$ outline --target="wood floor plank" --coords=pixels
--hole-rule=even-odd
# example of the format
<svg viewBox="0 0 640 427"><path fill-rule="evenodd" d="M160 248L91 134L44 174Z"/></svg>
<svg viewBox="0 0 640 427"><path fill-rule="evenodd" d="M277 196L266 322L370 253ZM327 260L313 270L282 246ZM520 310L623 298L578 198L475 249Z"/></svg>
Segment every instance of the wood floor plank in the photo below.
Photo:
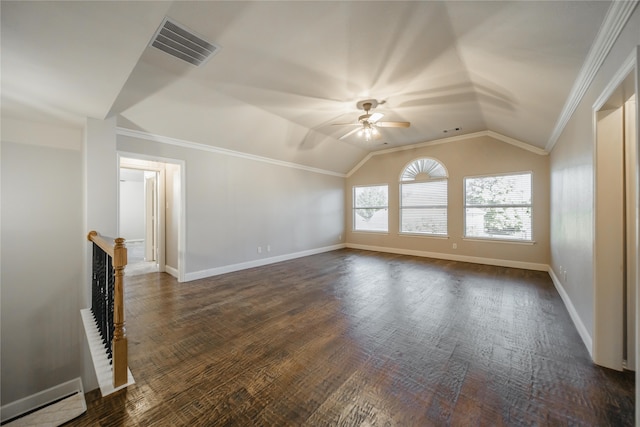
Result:
<svg viewBox="0 0 640 427"><path fill-rule="evenodd" d="M104 399L94 392L87 393L87 413L67 425L74 426L200 426L232 425L247 426L305 426L556 425L633 426L634 382L632 373L620 373L593 365L568 314L547 273L355 250L340 250L181 284L167 274L155 273L125 278L126 312L130 366L137 384Z"/></svg>

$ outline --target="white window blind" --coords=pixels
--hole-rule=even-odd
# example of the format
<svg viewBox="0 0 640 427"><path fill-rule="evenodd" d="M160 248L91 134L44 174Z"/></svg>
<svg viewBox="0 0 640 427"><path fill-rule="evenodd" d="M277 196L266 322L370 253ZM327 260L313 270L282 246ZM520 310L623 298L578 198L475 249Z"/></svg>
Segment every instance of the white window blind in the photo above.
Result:
<svg viewBox="0 0 640 427"><path fill-rule="evenodd" d="M415 160L405 167L401 175L400 194L400 232L405 233L411 233L431 235L447 235L448 183L446 170L442 164L434 159L425 158Z"/></svg>
<svg viewBox="0 0 640 427"><path fill-rule="evenodd" d="M375 186L359 186L353 187L353 229L359 231L369 231L388 232L388 185L377 185Z"/></svg>
<svg viewBox="0 0 640 427"><path fill-rule="evenodd" d="M532 241L532 174L528 172L518 174L465 178L465 237L473 237L495 239L503 239Z"/></svg>

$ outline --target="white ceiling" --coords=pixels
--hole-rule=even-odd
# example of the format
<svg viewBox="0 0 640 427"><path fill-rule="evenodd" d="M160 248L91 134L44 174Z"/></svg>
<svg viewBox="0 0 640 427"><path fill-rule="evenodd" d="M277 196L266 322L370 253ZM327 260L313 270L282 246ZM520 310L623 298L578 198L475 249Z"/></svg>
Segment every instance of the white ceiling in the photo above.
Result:
<svg viewBox="0 0 640 427"><path fill-rule="evenodd" d="M338 172L345 173L371 151L486 130L490 130L542 149L547 144L571 89L611 2L582 1L362 2L219 2L215 1L137 2L26 2L1 1L2 116L81 125L85 117L104 118L115 115L123 127ZM166 15L223 48L199 69L147 45ZM383 138L370 144L355 137L337 140L351 129L330 124L357 120L356 102L368 97L387 102L375 109L387 120L411 121L409 129L382 129ZM442 130L461 127L461 131L444 134Z"/></svg>

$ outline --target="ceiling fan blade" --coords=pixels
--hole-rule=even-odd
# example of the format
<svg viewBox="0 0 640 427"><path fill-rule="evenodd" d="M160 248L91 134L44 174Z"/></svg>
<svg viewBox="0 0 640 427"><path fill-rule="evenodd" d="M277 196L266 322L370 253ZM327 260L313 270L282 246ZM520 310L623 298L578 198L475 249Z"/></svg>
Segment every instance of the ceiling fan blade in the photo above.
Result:
<svg viewBox="0 0 640 427"><path fill-rule="evenodd" d="M341 137L340 136L339 140L342 140L355 133L356 133L361 130L361 127L359 127L357 128L352 130Z"/></svg>
<svg viewBox="0 0 640 427"><path fill-rule="evenodd" d="M368 121L374 123L381 119L383 116L384 118L384 114L376 112L377 113L373 113L369 118Z"/></svg>
<svg viewBox="0 0 640 427"><path fill-rule="evenodd" d="M333 123L330 125L335 126L363 126L359 123Z"/></svg>
<svg viewBox="0 0 640 427"><path fill-rule="evenodd" d="M389 127L402 128L406 128L410 126L410 122L378 122L377 121L376 126L381 127Z"/></svg>

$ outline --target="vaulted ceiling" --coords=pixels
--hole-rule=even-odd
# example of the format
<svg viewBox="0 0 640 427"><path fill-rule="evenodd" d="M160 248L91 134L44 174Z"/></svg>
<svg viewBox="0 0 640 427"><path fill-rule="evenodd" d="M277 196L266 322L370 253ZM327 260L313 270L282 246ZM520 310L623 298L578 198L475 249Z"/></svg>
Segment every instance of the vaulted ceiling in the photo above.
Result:
<svg viewBox="0 0 640 427"><path fill-rule="evenodd" d="M547 145L573 85L610 6L610 2L587 1L450 1L220 2L216 1L132 2L23 2L1 1L2 116L82 126L85 117L102 119L117 115L120 127L344 173L372 151L486 130L490 130L542 149ZM200 68L183 62L148 44L166 15L222 49ZM366 142L354 135L338 139L353 128L331 124L356 121L361 112L355 103L371 97L382 103L374 110L384 114L384 121L411 121L410 128L382 128L382 139Z"/></svg>

